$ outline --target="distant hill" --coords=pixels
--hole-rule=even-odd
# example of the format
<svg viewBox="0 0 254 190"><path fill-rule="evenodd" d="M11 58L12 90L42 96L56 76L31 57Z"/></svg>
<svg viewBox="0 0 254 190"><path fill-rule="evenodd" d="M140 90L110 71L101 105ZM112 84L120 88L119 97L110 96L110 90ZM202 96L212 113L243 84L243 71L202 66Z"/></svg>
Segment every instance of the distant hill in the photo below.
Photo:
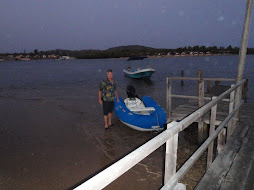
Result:
<svg viewBox="0 0 254 190"><path fill-rule="evenodd" d="M130 45L126 46L120 46L107 49L106 51L138 51L142 50L140 51L146 50L144 51L150 50L154 50L154 48L144 46L138 45Z"/></svg>

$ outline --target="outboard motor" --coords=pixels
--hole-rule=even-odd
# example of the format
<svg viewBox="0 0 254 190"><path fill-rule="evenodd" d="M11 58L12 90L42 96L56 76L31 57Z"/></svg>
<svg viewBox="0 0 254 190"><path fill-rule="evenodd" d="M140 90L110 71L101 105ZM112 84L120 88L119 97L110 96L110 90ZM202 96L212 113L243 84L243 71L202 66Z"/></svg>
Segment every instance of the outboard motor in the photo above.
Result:
<svg viewBox="0 0 254 190"><path fill-rule="evenodd" d="M128 85L126 91L128 98L131 98L129 99L137 97L135 94L135 89L133 85Z"/></svg>

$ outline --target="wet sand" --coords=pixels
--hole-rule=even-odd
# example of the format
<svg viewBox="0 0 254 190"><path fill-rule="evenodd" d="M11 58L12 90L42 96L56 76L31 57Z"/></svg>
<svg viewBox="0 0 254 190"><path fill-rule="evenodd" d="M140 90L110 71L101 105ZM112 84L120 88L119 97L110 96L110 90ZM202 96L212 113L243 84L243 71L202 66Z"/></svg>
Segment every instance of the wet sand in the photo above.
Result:
<svg viewBox="0 0 254 190"><path fill-rule="evenodd" d="M99 171L106 166L112 163L121 157L146 141L143 137L140 142L132 143L128 143L129 139L123 135L117 125L108 133L103 129L103 125L94 127L102 127L96 136L89 134L89 130L84 122L85 117L81 114L74 114L50 103L43 103L40 101L20 101L9 99L0 99L1 110L0 141L0 179L1 189L67 189L84 180ZM129 180L138 181L138 183L132 183L134 189L142 186L146 183L146 179L143 174L150 175L155 179L162 175L157 173L146 165L150 162L151 166L154 164L152 155L145 164L141 162L136 168L125 175L115 183L108 187L108 189L123 189L124 186L128 187ZM152 138L153 135L148 134L147 138ZM117 143L122 140L125 143ZM149 184L153 190L153 184ZM139 135L143 136L141 132Z"/></svg>
<svg viewBox="0 0 254 190"><path fill-rule="evenodd" d="M0 136L0 177L1 189L66 189L88 176L100 168L99 159L104 153L95 147L92 143L88 141L82 129L77 122L77 119L67 112L62 111L53 105L36 101L26 101L6 100L0 100L1 113Z"/></svg>
<svg viewBox="0 0 254 190"><path fill-rule="evenodd" d="M110 132L103 129L103 122L101 119L101 126L92 126L93 120L98 120L101 113L96 113L94 117L87 112L73 112L65 106L59 104L57 105L50 102L44 102L40 100L17 100L4 98L0 100L1 113L0 138L0 181L1 189L72 189L75 185L80 183L105 168L158 134L154 132L145 133L136 131L125 126L114 116L113 121L115 124ZM163 182L164 154L165 147L163 146L104 189L110 190L131 189L135 190L142 189L152 190L161 188ZM184 135L180 135L179 141L178 160L179 167L191 154L197 147L191 139L195 138L195 130L191 130ZM192 189L199 178L192 174L187 174L182 182L188 185L188 189ZM203 165L198 163L197 169L191 172L195 174L202 175Z"/></svg>

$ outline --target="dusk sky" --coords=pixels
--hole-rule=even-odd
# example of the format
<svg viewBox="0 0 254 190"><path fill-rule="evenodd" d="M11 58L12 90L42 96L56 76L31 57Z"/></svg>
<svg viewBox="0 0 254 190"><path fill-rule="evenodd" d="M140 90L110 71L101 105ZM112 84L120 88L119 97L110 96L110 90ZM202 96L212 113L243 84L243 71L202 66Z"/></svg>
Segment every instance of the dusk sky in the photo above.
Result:
<svg viewBox="0 0 254 190"><path fill-rule="evenodd" d="M77 50L88 49L97 49L104 50L113 47L125 45L141 45L156 48L174 48L199 45L209 46L226 47L229 45L240 47L241 37L244 22L247 0L1 0L0 13L0 22L1 26L0 35L0 53L28 52L33 52L35 48L41 51L59 49ZM252 7L252 15L248 46L254 48L254 11Z"/></svg>

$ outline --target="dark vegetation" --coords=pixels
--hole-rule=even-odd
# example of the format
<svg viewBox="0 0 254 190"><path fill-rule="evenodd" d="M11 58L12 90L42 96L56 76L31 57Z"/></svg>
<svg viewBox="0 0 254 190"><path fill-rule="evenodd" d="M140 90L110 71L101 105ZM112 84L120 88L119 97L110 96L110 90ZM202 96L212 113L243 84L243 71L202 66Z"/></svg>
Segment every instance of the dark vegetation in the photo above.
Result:
<svg viewBox="0 0 254 190"><path fill-rule="evenodd" d="M239 47L232 47L230 44L227 48L223 47L212 46L208 47L204 46L199 46L197 45L192 47L190 46L181 48L171 49L154 48L137 45L130 45L128 46L122 46L111 48L104 50L64 50L60 49L44 51L39 51L35 48L34 52L28 53L25 52L21 53L16 53L12 54L14 57L18 55L27 56L28 54L30 58L34 57L35 58L42 58L43 54L45 58L53 54L57 56L66 56L66 55L80 59L88 59L113 58L117 58L135 56L159 56L176 55L184 53L186 56L192 53L196 53L196 55L205 54L239 54ZM247 48L247 54L254 54L254 48ZM7 53L5 54L0 54L0 58L6 57L11 54Z"/></svg>

